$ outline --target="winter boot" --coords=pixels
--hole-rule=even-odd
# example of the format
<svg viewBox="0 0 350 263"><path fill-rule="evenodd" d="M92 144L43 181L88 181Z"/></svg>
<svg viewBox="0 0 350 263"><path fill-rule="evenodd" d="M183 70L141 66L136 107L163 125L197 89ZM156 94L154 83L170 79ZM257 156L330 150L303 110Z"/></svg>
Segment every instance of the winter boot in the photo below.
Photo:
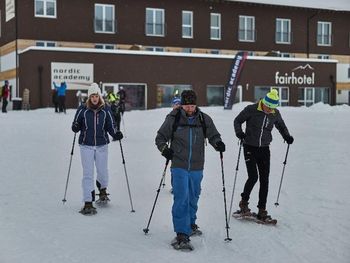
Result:
<svg viewBox="0 0 350 263"><path fill-rule="evenodd" d="M267 211L266 210L266 209L259 208L258 214L257 215L257 219L261 220L262 221L267 221L265 220L271 219L271 216L269 216Z"/></svg>
<svg viewBox="0 0 350 263"><path fill-rule="evenodd" d="M78 212L84 215L93 215L97 213L95 206L94 208L92 202L85 202L85 203L84 207Z"/></svg>
<svg viewBox="0 0 350 263"><path fill-rule="evenodd" d="M198 225L194 224L191 224L191 227L192 231L190 235L191 236L198 236L202 235L202 231L200 230L199 229Z"/></svg>
<svg viewBox="0 0 350 263"><path fill-rule="evenodd" d="M248 206L249 204L249 202L245 200L242 199L239 204L240 210L240 214L247 215L245 214L249 215L251 210L250 210Z"/></svg>
<svg viewBox="0 0 350 263"><path fill-rule="evenodd" d="M194 249L190 242L190 241L189 237L185 234L181 233L177 233L177 236L172 240L171 244L175 250L188 250L190 251Z"/></svg>
<svg viewBox="0 0 350 263"><path fill-rule="evenodd" d="M101 188L99 194L99 198L96 202L96 203L101 204L106 204L111 200L108 197L109 194L107 193L106 188L102 188L102 190Z"/></svg>

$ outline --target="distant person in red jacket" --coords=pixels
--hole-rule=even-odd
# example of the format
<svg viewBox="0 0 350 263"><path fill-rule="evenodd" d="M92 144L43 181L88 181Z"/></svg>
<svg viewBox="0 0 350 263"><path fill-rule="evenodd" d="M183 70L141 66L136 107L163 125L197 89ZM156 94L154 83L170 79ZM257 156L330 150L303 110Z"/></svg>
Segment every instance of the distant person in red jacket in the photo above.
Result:
<svg viewBox="0 0 350 263"><path fill-rule="evenodd" d="M2 88L2 100L3 98L2 111L3 113L7 113L7 109L6 109L8 104L8 100L9 96L10 88L8 80L5 80L5 84Z"/></svg>

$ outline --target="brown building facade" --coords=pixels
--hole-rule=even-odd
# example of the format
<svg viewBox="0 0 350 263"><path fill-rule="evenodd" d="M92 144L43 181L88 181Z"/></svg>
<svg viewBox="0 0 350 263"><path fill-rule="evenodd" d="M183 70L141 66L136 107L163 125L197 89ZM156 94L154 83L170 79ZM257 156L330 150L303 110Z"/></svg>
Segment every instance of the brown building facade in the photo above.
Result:
<svg viewBox="0 0 350 263"><path fill-rule="evenodd" d="M104 91L112 90L117 91L122 85L128 93L128 109L144 109L168 106L175 92L191 88L198 92L200 105L223 105L224 87L228 80L232 60L238 51L248 51L249 55L238 83L239 89L237 100L254 101L272 87L279 88L282 105L311 105L320 101L325 103L336 104L339 90L350 90L350 69L348 77L346 69L350 67L350 41L349 37L350 11L342 11L226 1L183 0L175 1L80 0L75 1L37 0L21 0L19 5L15 0L0 3L1 21L0 52L1 63L0 80L9 79L12 86L12 97L21 97L25 88L31 89L31 108L51 106L52 81L64 80L68 83L67 102L68 107L77 107L77 90L84 92L92 81L99 83Z"/></svg>

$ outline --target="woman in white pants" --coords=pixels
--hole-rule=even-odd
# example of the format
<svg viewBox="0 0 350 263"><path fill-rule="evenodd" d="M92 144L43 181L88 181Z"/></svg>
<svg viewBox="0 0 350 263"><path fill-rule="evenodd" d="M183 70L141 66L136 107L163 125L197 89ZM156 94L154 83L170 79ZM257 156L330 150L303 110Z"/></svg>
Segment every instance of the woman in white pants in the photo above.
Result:
<svg viewBox="0 0 350 263"><path fill-rule="evenodd" d="M95 200L94 168L96 165L97 176L97 180L96 182L99 192L100 201L105 202L109 201L107 193L108 181L108 148L109 140L108 133L112 136L114 140L120 140L124 137L121 132L115 128L114 120L109 106L105 104L101 94L101 92L97 84L93 83L89 88L87 102L79 107L76 112L72 126L73 132L80 132L79 140L81 159L83 170L83 176L82 183L84 207L79 211L84 215L92 215L97 213L96 208L92 205Z"/></svg>

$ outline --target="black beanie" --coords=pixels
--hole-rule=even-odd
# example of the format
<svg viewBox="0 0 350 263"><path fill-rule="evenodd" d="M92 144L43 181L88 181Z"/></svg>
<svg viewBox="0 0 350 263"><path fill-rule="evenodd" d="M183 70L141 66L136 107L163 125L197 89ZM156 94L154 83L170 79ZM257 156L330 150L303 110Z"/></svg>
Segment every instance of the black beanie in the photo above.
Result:
<svg viewBox="0 0 350 263"><path fill-rule="evenodd" d="M184 90L181 94L181 105L196 105L196 101L197 97L195 92L192 90Z"/></svg>

